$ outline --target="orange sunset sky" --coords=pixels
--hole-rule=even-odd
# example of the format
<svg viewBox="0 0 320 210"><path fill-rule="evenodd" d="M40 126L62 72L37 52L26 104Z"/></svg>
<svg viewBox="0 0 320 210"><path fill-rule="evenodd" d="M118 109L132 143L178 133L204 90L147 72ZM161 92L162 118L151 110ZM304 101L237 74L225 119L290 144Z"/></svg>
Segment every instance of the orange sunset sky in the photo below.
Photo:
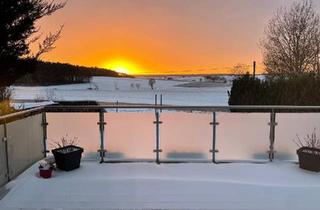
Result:
<svg viewBox="0 0 320 210"><path fill-rule="evenodd" d="M109 68L122 72L134 74L190 74L227 73L231 67L239 63L251 64L253 60L257 61L260 73L262 69L262 60L261 51L258 44L263 34L264 28L268 21L273 15L276 9L282 6L289 5L292 0L68 0L66 7L49 17L45 18L38 23L44 33L55 31L64 23L63 35L56 45L56 49L42 57L43 60ZM319 12L319 1L313 1Z"/></svg>

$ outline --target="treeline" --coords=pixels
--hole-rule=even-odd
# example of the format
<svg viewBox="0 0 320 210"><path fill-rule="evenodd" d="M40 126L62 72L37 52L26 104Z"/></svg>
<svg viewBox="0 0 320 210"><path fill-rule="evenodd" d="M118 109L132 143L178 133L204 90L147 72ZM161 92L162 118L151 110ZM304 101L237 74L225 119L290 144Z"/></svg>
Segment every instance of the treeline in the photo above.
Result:
<svg viewBox="0 0 320 210"><path fill-rule="evenodd" d="M91 78L94 76L122 77L128 75L121 74L117 72L109 70L98 68L93 68L74 65L69 64L55 63L39 61L35 65L33 73L28 73L20 78L14 83L15 85L32 86L36 86L40 85L43 86L52 85L71 84L82 83L86 83L90 82Z"/></svg>
<svg viewBox="0 0 320 210"><path fill-rule="evenodd" d="M229 105L297 105L302 106L306 105L310 106L315 105L320 105L320 75L312 73L307 73L292 77L266 77L266 79L262 79L254 78L248 74L239 77L234 80L231 90L229 98Z"/></svg>

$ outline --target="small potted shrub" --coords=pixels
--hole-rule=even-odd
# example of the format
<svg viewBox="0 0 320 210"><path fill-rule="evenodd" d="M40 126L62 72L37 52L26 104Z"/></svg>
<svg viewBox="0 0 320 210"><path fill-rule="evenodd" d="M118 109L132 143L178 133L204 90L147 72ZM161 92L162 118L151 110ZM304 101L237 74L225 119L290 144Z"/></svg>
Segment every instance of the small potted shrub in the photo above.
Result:
<svg viewBox="0 0 320 210"><path fill-rule="evenodd" d="M46 179L51 178L53 169L54 169L54 166L50 163L44 160L42 161L40 161L39 166L39 173L40 177L44 178Z"/></svg>
<svg viewBox="0 0 320 210"><path fill-rule="evenodd" d="M316 131L315 129L311 135L308 134L305 139L305 143L302 143L302 142L298 135L297 136L297 141L293 141L300 147L297 151L297 153L299 158L299 162L300 168L305 169L311 171L319 172L320 170L320 140L317 136Z"/></svg>
<svg viewBox="0 0 320 210"><path fill-rule="evenodd" d="M80 147L76 146L75 145L77 141L77 138L75 137L72 139L67 136L64 137L62 137L61 142L57 142L54 144L58 147L57 148L52 150L52 152L54 156L57 168L58 168L65 171L70 171L76 169L80 167L81 157L84 150Z"/></svg>

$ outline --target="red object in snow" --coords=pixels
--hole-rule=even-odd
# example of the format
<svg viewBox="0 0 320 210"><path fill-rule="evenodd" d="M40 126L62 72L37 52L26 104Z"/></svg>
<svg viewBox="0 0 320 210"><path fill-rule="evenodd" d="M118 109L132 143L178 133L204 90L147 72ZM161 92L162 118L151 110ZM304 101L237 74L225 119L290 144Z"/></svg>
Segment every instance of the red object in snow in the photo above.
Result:
<svg viewBox="0 0 320 210"><path fill-rule="evenodd" d="M39 173L41 177L46 179L51 178L52 174L52 169L46 169L48 170L40 169L39 168Z"/></svg>

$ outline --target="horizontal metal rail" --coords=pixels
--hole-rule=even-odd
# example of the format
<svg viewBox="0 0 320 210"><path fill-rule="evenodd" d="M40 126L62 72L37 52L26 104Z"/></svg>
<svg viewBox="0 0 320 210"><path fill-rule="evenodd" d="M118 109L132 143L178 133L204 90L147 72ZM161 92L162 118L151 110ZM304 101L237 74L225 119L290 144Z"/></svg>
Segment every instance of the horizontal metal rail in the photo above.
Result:
<svg viewBox="0 0 320 210"><path fill-rule="evenodd" d="M23 119L30 116L41 113L45 111L45 107L43 106L35 108L20 111L13 113L2 116L0 116L0 122L1 124L5 122L15 121L16 120Z"/></svg>
<svg viewBox="0 0 320 210"><path fill-rule="evenodd" d="M220 111L224 112L237 111L243 111L247 112L251 110L254 111L260 110L263 111L275 112L279 111L296 112L320 112L320 106L266 106L251 105L249 106L238 105L226 106L186 106L156 105L47 105L25 110L2 116L0 116L0 122L7 121L7 122L11 119L21 119L26 117L32 115L43 112L78 112L87 111L94 112L98 112L102 109L150 109L169 110L173 111L176 110L199 111Z"/></svg>
<svg viewBox="0 0 320 210"><path fill-rule="evenodd" d="M45 107L46 111L51 112L62 110L66 111L79 110L79 111L83 110L85 111L105 109L149 109L180 110L191 110L198 111L196 110L214 111L224 111L228 112L232 110L241 111L254 111L258 110L265 111L277 111L275 110L292 112L297 111L320 112L320 106L255 106L257 105L251 106L236 105L226 106L185 106L157 105L49 105Z"/></svg>

